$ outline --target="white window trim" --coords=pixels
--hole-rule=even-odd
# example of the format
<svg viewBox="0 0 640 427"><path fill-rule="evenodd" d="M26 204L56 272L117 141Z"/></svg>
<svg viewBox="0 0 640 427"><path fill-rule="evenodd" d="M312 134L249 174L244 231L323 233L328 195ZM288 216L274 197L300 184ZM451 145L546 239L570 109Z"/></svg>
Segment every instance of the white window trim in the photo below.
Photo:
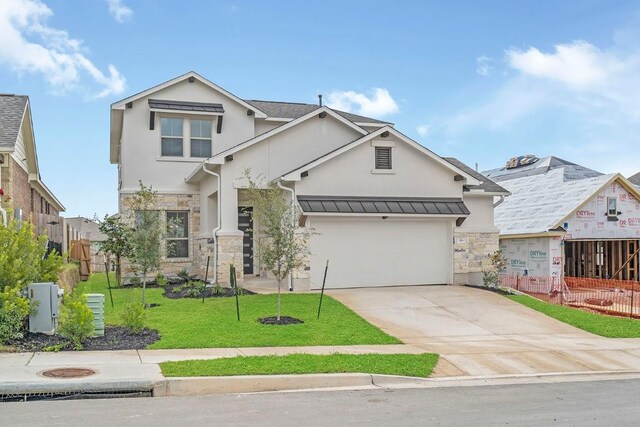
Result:
<svg viewBox="0 0 640 427"><path fill-rule="evenodd" d="M198 121L209 122L211 126L211 137L207 138L199 137L194 137L189 134L189 157L195 159L205 159L210 157L213 153L213 136L215 128L215 123L211 120L207 120L199 118L188 118L184 121L189 121L189 133L191 133L191 120ZM192 140L203 141L208 141L210 145L210 156L192 156Z"/></svg>
<svg viewBox="0 0 640 427"><path fill-rule="evenodd" d="M155 127L158 131L158 139L159 143L158 148L158 155L156 160L161 161L201 162L208 157L191 157L191 120L211 121L211 136L210 140L211 144L211 151L213 155L214 149L213 145L217 127L217 119L213 118L216 116L201 116L187 117L183 115L171 114L164 114L160 115L156 115L155 122ZM162 156L162 132L161 119L163 118L176 119L183 119L183 133L182 138L183 152L182 156ZM201 138L197 137L193 139L205 140L208 138Z"/></svg>

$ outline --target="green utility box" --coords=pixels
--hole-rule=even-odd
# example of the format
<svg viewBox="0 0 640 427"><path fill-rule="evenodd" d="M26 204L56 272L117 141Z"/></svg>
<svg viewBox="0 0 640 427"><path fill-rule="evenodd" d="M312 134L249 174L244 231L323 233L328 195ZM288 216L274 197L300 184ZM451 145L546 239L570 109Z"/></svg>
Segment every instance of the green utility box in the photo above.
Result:
<svg viewBox="0 0 640 427"><path fill-rule="evenodd" d="M105 325L104 318L104 306L105 296L102 294L87 294L87 305L91 310L93 314L94 318L94 336L104 336Z"/></svg>

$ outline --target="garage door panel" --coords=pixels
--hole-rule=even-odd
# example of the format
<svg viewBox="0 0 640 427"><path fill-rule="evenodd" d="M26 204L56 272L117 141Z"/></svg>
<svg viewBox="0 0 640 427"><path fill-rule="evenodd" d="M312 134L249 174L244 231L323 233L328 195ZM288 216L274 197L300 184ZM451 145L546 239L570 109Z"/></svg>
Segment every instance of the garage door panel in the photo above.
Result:
<svg viewBox="0 0 640 427"><path fill-rule="evenodd" d="M393 218L383 219L379 218L349 218L327 217L325 218L313 218L310 225L314 228L316 233L310 240L311 260L311 285L313 289L321 287L326 259L330 260L327 284L329 288L426 284L449 283L452 263L451 233L452 221L412 220Z"/></svg>

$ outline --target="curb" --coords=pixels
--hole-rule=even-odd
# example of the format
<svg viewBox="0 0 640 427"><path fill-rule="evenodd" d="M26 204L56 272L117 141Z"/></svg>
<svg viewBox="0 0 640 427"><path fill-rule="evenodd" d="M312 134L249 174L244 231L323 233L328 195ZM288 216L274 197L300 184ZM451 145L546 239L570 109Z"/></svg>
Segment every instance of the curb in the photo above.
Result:
<svg viewBox="0 0 640 427"><path fill-rule="evenodd" d="M249 376L210 377L171 377L155 383L153 397L167 397L270 392L293 391L317 391L331 389L343 389L384 388L388 389L421 388L468 387L479 386L571 382L640 379L640 371L621 371L615 372L603 371L591 372L530 374L491 376L459 377L425 378L362 373L348 374L315 374L293 375Z"/></svg>

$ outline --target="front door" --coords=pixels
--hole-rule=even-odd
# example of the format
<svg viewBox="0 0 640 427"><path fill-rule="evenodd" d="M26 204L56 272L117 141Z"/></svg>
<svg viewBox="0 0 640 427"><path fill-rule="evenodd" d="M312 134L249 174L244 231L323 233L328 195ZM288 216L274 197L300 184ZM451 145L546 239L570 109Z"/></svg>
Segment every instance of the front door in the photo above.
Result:
<svg viewBox="0 0 640 427"><path fill-rule="evenodd" d="M245 275L254 273L253 252L253 207L238 207L238 229L244 233L243 238L243 271Z"/></svg>

